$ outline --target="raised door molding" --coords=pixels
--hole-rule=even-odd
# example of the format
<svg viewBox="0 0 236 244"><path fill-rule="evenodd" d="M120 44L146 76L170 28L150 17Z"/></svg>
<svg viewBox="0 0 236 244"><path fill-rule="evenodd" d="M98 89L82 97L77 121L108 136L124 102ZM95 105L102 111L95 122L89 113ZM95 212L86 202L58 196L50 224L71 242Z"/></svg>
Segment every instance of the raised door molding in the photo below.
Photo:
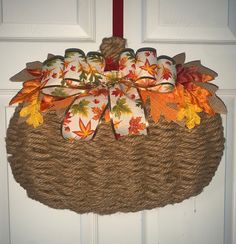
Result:
<svg viewBox="0 0 236 244"><path fill-rule="evenodd" d="M235 112L236 90L220 90L218 93L223 100L227 107L228 111L227 115L222 116L225 138L226 138L224 154L218 169L210 184L204 188L201 194L174 205L169 205L163 208L155 209L147 211L143 211L142 216L142 227L143 243L153 244L160 243L172 244L174 239L176 244L188 243L195 244L199 243L230 244L235 244L236 239L235 224L236 215L235 202L235 186L236 182L234 177L236 168L234 162L235 138L232 129L235 123Z"/></svg>
<svg viewBox="0 0 236 244"><path fill-rule="evenodd" d="M181 0L177 1L173 0L142 0L142 36L143 42L188 43L236 43L236 0L201 0L197 1L193 0Z"/></svg>
<svg viewBox="0 0 236 244"><path fill-rule="evenodd" d="M19 1L15 0L0 0L0 40L9 40L52 41L95 41L95 20L96 16L95 3L96 0L55 0L41 1L31 0L33 1L23 0Z"/></svg>
<svg viewBox="0 0 236 244"><path fill-rule="evenodd" d="M81 215L68 210L58 210L50 208L38 202L27 197L26 191L14 180L10 167L7 161L7 157L5 141L6 132L10 119L14 112L15 107L7 105L11 98L16 94L17 90L6 90L0 89L0 111L2 115L0 119L1 124L0 131L1 156L2 156L0 167L0 244L11 244L42 243L47 244L52 243L65 244L63 243L74 244L98 244L98 238L97 234L98 224L97 215L93 213Z"/></svg>

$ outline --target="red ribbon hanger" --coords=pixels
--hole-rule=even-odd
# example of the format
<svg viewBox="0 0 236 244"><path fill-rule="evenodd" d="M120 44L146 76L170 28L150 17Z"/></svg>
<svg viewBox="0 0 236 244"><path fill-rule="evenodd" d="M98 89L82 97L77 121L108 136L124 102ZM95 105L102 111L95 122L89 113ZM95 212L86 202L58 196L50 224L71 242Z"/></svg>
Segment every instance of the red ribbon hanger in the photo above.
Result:
<svg viewBox="0 0 236 244"><path fill-rule="evenodd" d="M123 4L123 0L113 0L113 36L115 36L123 38Z"/></svg>

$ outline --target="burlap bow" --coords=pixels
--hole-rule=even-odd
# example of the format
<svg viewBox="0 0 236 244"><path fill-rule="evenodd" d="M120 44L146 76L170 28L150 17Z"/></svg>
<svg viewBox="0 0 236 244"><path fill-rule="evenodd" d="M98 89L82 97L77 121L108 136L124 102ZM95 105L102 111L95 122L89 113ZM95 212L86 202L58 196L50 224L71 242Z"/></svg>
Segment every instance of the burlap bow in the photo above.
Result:
<svg viewBox="0 0 236 244"><path fill-rule="evenodd" d="M43 64L42 72L43 74L42 83L47 82L42 89L42 93L59 98L64 98L73 97L74 99L66 113L62 126L62 134L65 139L88 140L93 138L96 132L98 125L106 111L109 110L110 118L116 139L126 135L134 135L147 134L147 123L143 106L138 89L154 90L163 93L172 91L175 85L176 73L175 66L171 58L164 56L157 58L155 49L148 48L138 50L136 55L132 49L126 49L120 56L118 71L104 71L105 67L105 59L99 52L89 52L86 56L80 49L67 49L65 53L65 57L57 56L47 60Z"/></svg>

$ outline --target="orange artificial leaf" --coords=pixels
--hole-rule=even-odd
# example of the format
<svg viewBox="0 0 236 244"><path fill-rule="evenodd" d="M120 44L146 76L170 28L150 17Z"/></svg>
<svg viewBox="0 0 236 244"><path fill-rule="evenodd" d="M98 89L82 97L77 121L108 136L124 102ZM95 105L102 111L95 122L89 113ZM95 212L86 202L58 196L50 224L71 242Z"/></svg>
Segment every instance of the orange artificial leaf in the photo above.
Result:
<svg viewBox="0 0 236 244"><path fill-rule="evenodd" d="M140 66L140 68L146 71L151 75L153 76L156 75L157 71L157 65L155 64L150 65L149 61L150 60L146 59L144 66Z"/></svg>
<svg viewBox="0 0 236 244"><path fill-rule="evenodd" d="M80 137L82 139L86 139L86 138L94 133L94 130L91 130L91 119L86 126L84 124L82 120L80 119L79 118L79 123L80 131L73 131L73 133L74 133Z"/></svg>
<svg viewBox="0 0 236 244"><path fill-rule="evenodd" d="M53 107L54 106L54 102L56 102L56 98L50 95L43 95L42 100L41 98L40 111L43 112Z"/></svg>
<svg viewBox="0 0 236 244"><path fill-rule="evenodd" d="M186 93L191 97L191 101L195 106L195 104L199 107L205 112L211 115L213 115L215 114L214 110L211 107L208 100L209 97L213 95L208 91L209 90L203 88L199 86L195 86L193 90L189 91L186 90Z"/></svg>
<svg viewBox="0 0 236 244"><path fill-rule="evenodd" d="M27 101L27 102L32 100L39 95L39 92L41 84L39 80L37 79L33 80L30 80L23 83L23 88L19 91L15 97L13 97L9 104L11 105L17 103L21 103Z"/></svg>
<svg viewBox="0 0 236 244"><path fill-rule="evenodd" d="M170 70L163 65L162 74L162 78L166 80L169 80L167 79L171 78L172 74Z"/></svg>
<svg viewBox="0 0 236 244"><path fill-rule="evenodd" d="M64 99L53 101L52 104L52 106L53 104L52 109L58 110L56 109L62 109L67 107L72 104L73 100L74 102L75 97L71 96L72 97L68 97Z"/></svg>
<svg viewBox="0 0 236 244"><path fill-rule="evenodd" d="M152 91L145 91L141 90L140 93L141 96L143 101L145 102L149 96L150 102L150 110L151 116L156 124L159 120L161 115L163 115L167 121L176 121L177 115L177 111L173 108L168 105L171 104L175 104L176 102L176 98L174 93L169 93L163 94L165 93L160 93Z"/></svg>

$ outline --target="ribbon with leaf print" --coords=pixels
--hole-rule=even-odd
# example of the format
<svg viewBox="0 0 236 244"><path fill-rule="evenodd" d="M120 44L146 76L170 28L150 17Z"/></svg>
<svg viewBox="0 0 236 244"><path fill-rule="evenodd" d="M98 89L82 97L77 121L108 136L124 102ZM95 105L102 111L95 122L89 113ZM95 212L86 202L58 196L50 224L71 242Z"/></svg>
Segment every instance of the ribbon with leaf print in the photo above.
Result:
<svg viewBox="0 0 236 244"><path fill-rule="evenodd" d="M108 110L115 134L116 139L126 135L134 135L147 134L147 123L144 110L138 89L154 90L162 93L171 91L174 87L176 76L176 70L172 59L167 57L156 58L156 50L149 48L137 50L136 56L133 50L129 49L124 50L120 56L119 67L119 71L104 71L105 65L105 59L99 52L89 52L86 56L80 49L66 49L64 61L61 56L57 56L44 62L43 67L43 77L42 82L47 81L46 85L42 89L42 93L48 95L59 98L64 98L73 97L74 99L66 113L62 128L62 134L65 139L88 140L93 138L96 132L98 124L105 113ZM157 71L162 69L162 73Z"/></svg>
<svg viewBox="0 0 236 244"><path fill-rule="evenodd" d="M89 52L86 56L81 49L67 49L64 56L54 56L47 59L44 63L36 62L27 64L27 68L12 78L12 80L21 80L25 81L20 92L11 100L10 104L17 103L24 103L19 116L26 118L27 123L36 127L43 123L43 117L42 113L50 109L58 110L62 108L66 109L62 127L62 134L64 138L71 140L91 140L95 135L99 124L102 118L111 122L116 139L128 135L147 135L147 125L144 108L146 101L150 101L150 115L157 124L162 115L168 122L172 121L190 129L199 124L201 119L198 113L205 112L211 116L217 113L226 113L226 109L222 101L215 94L217 87L209 82L217 76L215 72L201 65L199 61L184 63L185 55L180 54L172 58L165 56L156 57L156 50L152 48L141 48L136 53L131 49L125 49L120 55L118 66L110 65L108 70L107 62L100 52Z"/></svg>

